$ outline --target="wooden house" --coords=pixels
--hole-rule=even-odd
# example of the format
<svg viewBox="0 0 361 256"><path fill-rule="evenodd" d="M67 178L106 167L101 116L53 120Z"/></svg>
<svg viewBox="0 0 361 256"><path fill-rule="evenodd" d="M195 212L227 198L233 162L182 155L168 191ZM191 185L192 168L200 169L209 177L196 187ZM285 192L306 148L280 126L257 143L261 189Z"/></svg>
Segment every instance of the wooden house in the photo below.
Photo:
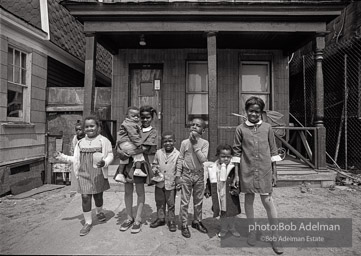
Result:
<svg viewBox="0 0 361 256"><path fill-rule="evenodd" d="M58 1L36 0L2 0L0 10L1 34L0 43L1 47L0 56L1 67L0 112L0 195L10 192L19 193L41 185L45 182L51 183L51 166L47 164L52 153L50 149L55 145L55 134L66 142L70 140L74 133L74 125L78 119L82 119L82 97L84 85L85 38L82 32L82 26ZM109 109L110 87L110 70L111 56L103 47L98 47L98 64L96 75L97 92L104 91L100 94L108 95L107 99L101 99L100 108ZM62 150L67 153L67 142ZM102 104L107 101L107 105Z"/></svg>
<svg viewBox="0 0 361 256"><path fill-rule="evenodd" d="M315 72L316 86L316 110L314 127L309 128L315 135L313 156L309 163L316 176L322 171L326 171L325 150L324 106L322 62L327 23L339 15L345 5L344 1L333 0L327 1L250 1L174 1L149 1L105 0L101 1L69 0L63 3L73 16L83 23L86 36L86 72L85 91L88 101L84 108L84 112L91 112L93 107L92 102L94 84L95 46L97 41L113 54L111 119L122 121L127 106L151 104L159 111L154 124L159 132L170 130L175 132L178 147L181 140L188 136L188 123L194 117L202 117L207 121L208 127L205 137L210 141L210 159L214 159L216 145L222 142L233 143L234 129L241 121L231 113L244 113L244 101L253 94L265 99L267 109L277 111L284 114L288 124L289 102L289 77L288 63L290 54L311 41L314 45L316 68Z"/></svg>

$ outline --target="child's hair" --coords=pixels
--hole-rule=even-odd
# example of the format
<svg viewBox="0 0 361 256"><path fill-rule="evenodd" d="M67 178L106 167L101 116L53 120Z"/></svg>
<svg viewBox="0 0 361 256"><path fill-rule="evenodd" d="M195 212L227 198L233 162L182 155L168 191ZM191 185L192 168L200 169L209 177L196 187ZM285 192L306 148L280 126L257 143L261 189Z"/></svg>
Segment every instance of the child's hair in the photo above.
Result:
<svg viewBox="0 0 361 256"><path fill-rule="evenodd" d="M265 103L264 102L261 98L254 96L250 97L246 102L245 105L245 109L248 110L250 106L254 105L258 105L260 107L261 111L263 111L265 107Z"/></svg>
<svg viewBox="0 0 361 256"><path fill-rule="evenodd" d="M126 115L128 115L129 111L132 110L140 111L138 107L134 106L131 106L127 108Z"/></svg>
<svg viewBox="0 0 361 256"><path fill-rule="evenodd" d="M175 138L175 137L174 133L170 131L165 131L167 132L163 132L162 135L162 141L164 137L167 136L172 136L174 140Z"/></svg>
<svg viewBox="0 0 361 256"><path fill-rule="evenodd" d="M148 105L144 105L146 106L142 106L140 109L140 113L145 112L149 112L151 114L152 118L154 118L154 114L156 114L157 113L156 108L155 110L152 106Z"/></svg>
<svg viewBox="0 0 361 256"><path fill-rule="evenodd" d="M84 130L85 122L88 120L94 120L96 124L100 129L101 127L101 123L99 119L95 114L92 114L90 115L85 118L84 117L83 124L83 128Z"/></svg>
<svg viewBox="0 0 361 256"><path fill-rule="evenodd" d="M233 153L233 149L230 145L226 144L221 144L217 146L216 151L216 156L220 156L219 155L222 150L226 150L231 152L231 155L233 155L234 151Z"/></svg>
<svg viewBox="0 0 361 256"><path fill-rule="evenodd" d="M192 119L192 123L194 120L200 120L202 124L202 128L205 129L206 127L206 123L204 119L200 117L196 117Z"/></svg>
<svg viewBox="0 0 361 256"><path fill-rule="evenodd" d="M77 123L75 123L74 127L78 127L79 126L83 127L83 122L79 120L77 120Z"/></svg>

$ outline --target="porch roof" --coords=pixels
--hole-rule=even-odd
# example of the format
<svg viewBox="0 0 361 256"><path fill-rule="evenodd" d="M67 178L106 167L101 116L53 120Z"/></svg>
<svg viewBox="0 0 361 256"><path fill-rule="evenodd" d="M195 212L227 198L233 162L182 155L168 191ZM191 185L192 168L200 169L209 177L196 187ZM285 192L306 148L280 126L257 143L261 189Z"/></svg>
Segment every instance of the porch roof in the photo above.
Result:
<svg viewBox="0 0 361 256"><path fill-rule="evenodd" d="M114 53L123 48L206 48L205 32L217 32L217 48L260 49L282 49L286 52L292 52L310 41L319 33L327 33L326 24L340 14L345 5L345 1L340 0L326 1L244 1L240 2L234 1L191 2L151 1L146 2L142 1L129 2L125 0L102 3L96 1L70 0L62 3L72 14L84 24L84 33L96 33L99 42L110 51ZM138 44L141 33L145 35L147 45L142 47Z"/></svg>

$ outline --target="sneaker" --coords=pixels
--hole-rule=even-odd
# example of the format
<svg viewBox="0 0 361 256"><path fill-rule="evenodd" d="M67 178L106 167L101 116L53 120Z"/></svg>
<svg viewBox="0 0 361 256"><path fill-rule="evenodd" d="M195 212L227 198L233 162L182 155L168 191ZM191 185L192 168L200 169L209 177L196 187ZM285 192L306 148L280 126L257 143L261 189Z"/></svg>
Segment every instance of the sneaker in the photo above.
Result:
<svg viewBox="0 0 361 256"><path fill-rule="evenodd" d="M232 235L236 237L240 237L241 236L239 232L235 229L231 229L228 231L230 231Z"/></svg>
<svg viewBox="0 0 361 256"><path fill-rule="evenodd" d="M227 232L227 230L222 230L216 235L220 238L224 238L226 236Z"/></svg>
<svg viewBox="0 0 361 256"><path fill-rule="evenodd" d="M142 177L146 177L148 175L145 173L140 169L135 169L133 175L134 176Z"/></svg>
<svg viewBox="0 0 361 256"><path fill-rule="evenodd" d="M248 234L247 243L251 246L255 246L257 241L257 233L253 231Z"/></svg>
<svg viewBox="0 0 361 256"><path fill-rule="evenodd" d="M99 222L105 222L106 221L106 217L104 213L102 212L99 213L95 215L97 216Z"/></svg>
<svg viewBox="0 0 361 256"><path fill-rule="evenodd" d="M86 223L82 228L80 231L80 236L84 236L88 234L92 228L92 224L90 224Z"/></svg>
<svg viewBox="0 0 361 256"><path fill-rule="evenodd" d="M275 241L273 242L272 243L272 247L274 252L279 255L282 254L283 254L284 250L283 252L283 247L280 241Z"/></svg>
<svg viewBox="0 0 361 256"><path fill-rule="evenodd" d="M141 229L141 223L139 222L135 223L134 222L132 229L131 228L131 233L134 234L139 233Z"/></svg>
<svg viewBox="0 0 361 256"><path fill-rule="evenodd" d="M125 220L120 226L120 230L119 228L120 231L125 231L129 229L133 224L134 223L134 219L129 219Z"/></svg>
<svg viewBox="0 0 361 256"><path fill-rule="evenodd" d="M124 175L122 174L117 174L115 178L116 183L117 182L126 183L126 180Z"/></svg>

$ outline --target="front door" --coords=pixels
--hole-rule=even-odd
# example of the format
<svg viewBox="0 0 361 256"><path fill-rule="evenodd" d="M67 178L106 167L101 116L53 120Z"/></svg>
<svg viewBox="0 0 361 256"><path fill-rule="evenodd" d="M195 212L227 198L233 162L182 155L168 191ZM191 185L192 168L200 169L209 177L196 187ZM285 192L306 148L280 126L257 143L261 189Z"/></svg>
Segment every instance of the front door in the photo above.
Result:
<svg viewBox="0 0 361 256"><path fill-rule="evenodd" d="M157 115L155 115L153 121L152 126L157 129L158 133L158 148L160 148L162 121L161 122L162 114L161 94L162 80L162 64L131 64L129 68L130 76L129 92L130 98L130 105L140 107L145 105L149 105L157 110Z"/></svg>

